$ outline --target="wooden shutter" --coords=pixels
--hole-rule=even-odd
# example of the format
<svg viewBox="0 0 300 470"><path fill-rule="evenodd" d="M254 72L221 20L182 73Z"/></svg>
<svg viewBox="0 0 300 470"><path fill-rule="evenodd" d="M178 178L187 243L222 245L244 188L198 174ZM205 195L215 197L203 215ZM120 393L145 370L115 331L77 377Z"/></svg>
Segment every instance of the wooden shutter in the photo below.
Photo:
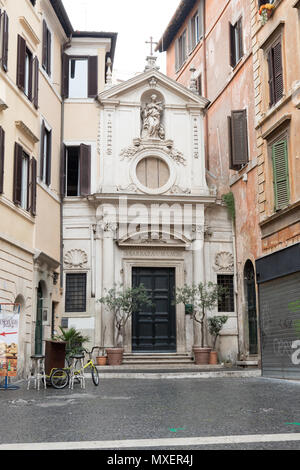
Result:
<svg viewBox="0 0 300 470"><path fill-rule="evenodd" d="M276 102L280 100L282 98L283 94L283 78L282 57L282 51L281 40L274 45L273 50L273 54L274 76L274 88L275 100Z"/></svg>
<svg viewBox="0 0 300 470"><path fill-rule="evenodd" d="M63 54L62 59L62 96L64 99L68 98L69 94L69 57L67 54Z"/></svg>
<svg viewBox="0 0 300 470"><path fill-rule="evenodd" d="M5 133L2 127L0 127L0 194L3 193L4 177L4 163L5 145Z"/></svg>
<svg viewBox="0 0 300 470"><path fill-rule="evenodd" d="M90 194L91 186L91 146L86 145L81 143L80 148L80 153L79 157L80 163L80 195L83 196L87 196Z"/></svg>
<svg viewBox="0 0 300 470"><path fill-rule="evenodd" d="M47 143L47 151L46 166L47 164L46 171L46 183L49 187L51 183L51 172L52 152L52 130L51 130L46 134L48 134Z"/></svg>
<svg viewBox="0 0 300 470"><path fill-rule="evenodd" d="M65 144L62 144L61 156L60 171L60 189L61 197L64 197L66 193L66 173L67 153L67 148Z"/></svg>
<svg viewBox="0 0 300 470"><path fill-rule="evenodd" d="M40 155L40 171L39 176L40 174L40 179L43 180L44 168L44 164L45 140L45 131L46 133L45 123L46 122L42 121L41 130L41 136Z"/></svg>
<svg viewBox="0 0 300 470"><path fill-rule="evenodd" d="M36 109L38 109L38 105L39 89L39 61L37 57L35 57L33 62L34 78L34 85L33 102Z"/></svg>
<svg viewBox="0 0 300 470"><path fill-rule="evenodd" d="M269 88L270 106L272 106L275 102L274 84L274 80L273 61L273 52L271 48L268 53L267 59L268 65L269 78L268 83L269 81Z"/></svg>
<svg viewBox="0 0 300 470"><path fill-rule="evenodd" d="M179 41L177 38L175 41L175 71L178 71L179 67Z"/></svg>
<svg viewBox="0 0 300 470"><path fill-rule="evenodd" d="M232 129L232 163L234 167L244 165L248 162L248 141L247 118L247 114L246 110L240 110L236 111L232 111L231 119Z"/></svg>
<svg viewBox="0 0 300 470"><path fill-rule="evenodd" d="M204 35L205 31L204 30L204 2L205 1L201 0L200 5L198 10L199 20L199 37L200 39L205 36Z"/></svg>
<svg viewBox="0 0 300 470"><path fill-rule="evenodd" d="M88 97L90 98L94 98L97 96L98 92L98 57L96 56L90 56L88 59Z"/></svg>
<svg viewBox="0 0 300 470"><path fill-rule="evenodd" d="M35 216L36 214L36 188L37 168L37 162L35 158L32 158L30 162L30 194L30 202L29 209L32 215Z"/></svg>
<svg viewBox="0 0 300 470"><path fill-rule="evenodd" d="M42 66L46 71L47 69L47 25L44 19L43 22L43 26L42 45Z"/></svg>
<svg viewBox="0 0 300 470"><path fill-rule="evenodd" d="M273 172L274 184L275 210L279 210L287 206L289 202L289 185L288 162L288 158L287 139L283 139L273 144L272 149Z"/></svg>
<svg viewBox="0 0 300 470"><path fill-rule="evenodd" d="M9 19L7 14L5 10L3 13L3 34L2 53L2 68L3 68L6 73L8 69L8 50L9 30Z"/></svg>
<svg viewBox="0 0 300 470"><path fill-rule="evenodd" d="M20 89L24 91L25 87L25 68L26 48L26 42L19 34L18 37L18 50L17 55L18 53L17 60L17 85Z"/></svg>
<svg viewBox="0 0 300 470"><path fill-rule="evenodd" d="M230 23L229 24L229 35L230 53L230 65L233 67L235 67L236 63L236 59L235 40L235 30L234 26Z"/></svg>
<svg viewBox="0 0 300 470"><path fill-rule="evenodd" d="M49 76L51 75L51 33L49 29L47 29L47 69L46 69Z"/></svg>
<svg viewBox="0 0 300 470"><path fill-rule="evenodd" d="M22 166L23 148L17 143L15 143L14 164L14 172L13 193L13 199L14 203L20 205L21 203L22 181Z"/></svg>
<svg viewBox="0 0 300 470"><path fill-rule="evenodd" d="M242 17L238 22L236 27L237 27L238 34L239 46L239 54L238 61L243 55L243 38L242 21Z"/></svg>

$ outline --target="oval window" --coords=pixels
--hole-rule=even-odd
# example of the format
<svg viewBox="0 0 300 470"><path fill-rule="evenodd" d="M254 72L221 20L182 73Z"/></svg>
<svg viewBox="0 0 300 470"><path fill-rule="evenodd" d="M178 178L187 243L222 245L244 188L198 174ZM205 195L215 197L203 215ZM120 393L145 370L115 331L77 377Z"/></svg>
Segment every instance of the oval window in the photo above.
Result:
<svg viewBox="0 0 300 470"><path fill-rule="evenodd" d="M170 173L168 165L164 161L159 158L153 157L148 157L141 160L138 164L136 170L136 174L139 181L142 185L148 188L153 189L157 189L163 187L168 181L170 177Z"/></svg>

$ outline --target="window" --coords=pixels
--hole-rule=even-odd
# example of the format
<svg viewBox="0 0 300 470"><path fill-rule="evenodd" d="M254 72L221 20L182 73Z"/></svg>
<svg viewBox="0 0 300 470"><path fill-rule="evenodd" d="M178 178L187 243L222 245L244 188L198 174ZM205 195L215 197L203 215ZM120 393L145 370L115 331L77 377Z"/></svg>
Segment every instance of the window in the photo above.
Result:
<svg viewBox="0 0 300 470"><path fill-rule="evenodd" d="M44 120L42 123L41 138L41 144L40 167L40 178L45 184L49 186L51 182L51 159L52 137L52 131L46 127Z"/></svg>
<svg viewBox="0 0 300 470"><path fill-rule="evenodd" d="M176 49L176 62L175 67L176 65L176 70L179 70L185 61L187 56L187 52L186 35L186 31L184 31L182 35L177 39L175 47Z"/></svg>
<svg viewBox="0 0 300 470"><path fill-rule="evenodd" d="M18 43L17 66L17 77L16 79L17 85L34 105L37 109L38 105L38 84L39 62L36 56L34 59L31 50L27 47L25 39L18 34Z"/></svg>
<svg viewBox="0 0 300 470"><path fill-rule="evenodd" d="M45 70L49 77L51 74L51 33L47 26L47 25L44 19L43 22L43 45L42 66L44 70Z"/></svg>
<svg viewBox="0 0 300 470"><path fill-rule="evenodd" d="M87 145L82 144L79 146L71 146L65 147L64 166L63 183L63 194L70 197L83 196L89 195L91 190L90 186L91 176L91 147Z"/></svg>
<svg viewBox="0 0 300 470"><path fill-rule="evenodd" d="M272 106L278 102L282 98L283 94L283 78L282 55L282 51L281 38L278 38L269 49L267 52L267 57L269 77L269 86L270 102L270 106Z"/></svg>
<svg viewBox="0 0 300 470"><path fill-rule="evenodd" d="M199 95L202 96L202 77L200 74L197 78L197 90Z"/></svg>
<svg viewBox="0 0 300 470"><path fill-rule="evenodd" d="M25 71L24 88L24 92L27 97L31 100L32 100L32 83L33 63L33 59L32 54L29 49L26 48L25 53Z"/></svg>
<svg viewBox="0 0 300 470"><path fill-rule="evenodd" d="M290 191L289 184L289 178L288 155L288 140L287 136L283 136L271 144L272 160L273 170L274 192L275 212L287 206L289 202Z"/></svg>
<svg viewBox="0 0 300 470"><path fill-rule="evenodd" d="M0 11L0 31L2 31L1 42L1 48L2 54L1 61L2 67L5 72L7 72L8 68L8 49L9 27L9 19L7 14L4 10L1 14L1 9Z"/></svg>
<svg viewBox="0 0 300 470"><path fill-rule="evenodd" d="M242 19L238 21L233 26L230 22L230 63L233 68L235 67L242 57L243 55L243 46L242 23Z"/></svg>
<svg viewBox="0 0 300 470"><path fill-rule="evenodd" d="M158 158L154 157L146 157L141 160L138 164L136 170L136 174L139 181L142 185L148 188L153 189L157 189L163 187L168 181L170 176L170 172L167 164L162 160Z"/></svg>
<svg viewBox="0 0 300 470"><path fill-rule="evenodd" d="M191 21L191 49L192 49L197 45L200 40L200 26L199 22L200 20L198 12L193 16L193 17Z"/></svg>
<svg viewBox="0 0 300 470"><path fill-rule="evenodd" d="M0 194L4 193L3 192L4 180L4 163L5 143L5 132L1 126L0 129Z"/></svg>
<svg viewBox="0 0 300 470"><path fill-rule="evenodd" d="M63 61L62 97L66 98L95 98L98 93L98 56L82 57L75 57L64 54Z"/></svg>
<svg viewBox="0 0 300 470"><path fill-rule="evenodd" d="M239 170L243 165L247 164L249 158L248 147L248 133L247 114L247 110L238 110L236 111L232 111L231 115L228 119L229 145L229 168L235 170Z"/></svg>
<svg viewBox="0 0 300 470"><path fill-rule="evenodd" d="M86 273L77 273L75 274L66 274L66 278L65 311L68 312L86 312Z"/></svg>
<svg viewBox="0 0 300 470"><path fill-rule="evenodd" d="M225 293L221 295L221 297L218 302L218 312L234 312L234 288L233 275L218 275L217 278L217 284L221 287L225 289L226 289Z"/></svg>
<svg viewBox="0 0 300 470"><path fill-rule="evenodd" d="M22 155L21 174L21 202L20 204L23 209L28 210L29 203L28 199L29 193L29 157L24 151Z"/></svg>
<svg viewBox="0 0 300 470"><path fill-rule="evenodd" d="M69 86L69 98L88 98L88 59L71 59L70 63Z"/></svg>
<svg viewBox="0 0 300 470"><path fill-rule="evenodd" d="M22 146L17 143L15 145L14 170L13 199L14 203L27 211L30 211L32 215L36 215L36 160L29 157L28 153L23 150Z"/></svg>

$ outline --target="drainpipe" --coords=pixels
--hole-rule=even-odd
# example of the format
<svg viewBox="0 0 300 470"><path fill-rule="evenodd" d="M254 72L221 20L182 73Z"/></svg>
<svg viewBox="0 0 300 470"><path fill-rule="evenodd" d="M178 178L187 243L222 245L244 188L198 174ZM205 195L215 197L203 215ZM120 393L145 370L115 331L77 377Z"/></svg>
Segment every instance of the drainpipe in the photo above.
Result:
<svg viewBox="0 0 300 470"><path fill-rule="evenodd" d="M235 309L237 316L237 322L238 344L238 361L240 358L240 330L239 321L238 294L238 288L237 281L238 283L237 268L237 255L236 236L235 221L232 217L232 236L233 246L234 268L234 281Z"/></svg>

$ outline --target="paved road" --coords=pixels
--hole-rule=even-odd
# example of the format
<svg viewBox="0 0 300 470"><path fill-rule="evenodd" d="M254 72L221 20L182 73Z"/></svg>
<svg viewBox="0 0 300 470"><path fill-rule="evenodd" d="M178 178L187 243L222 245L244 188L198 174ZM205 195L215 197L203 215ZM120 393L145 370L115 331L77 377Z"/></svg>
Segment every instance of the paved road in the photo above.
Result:
<svg viewBox="0 0 300 470"><path fill-rule="evenodd" d="M20 449L22 444L28 444L31 449L35 443L41 449L43 443L48 443L46 447L78 448L155 449L300 449L300 383L258 378L211 378L207 379L153 380L117 379L103 380L97 388L88 379L86 390L81 390L79 385L72 390L56 390L52 388L36 391L32 389L27 391L25 382L20 384L20 390L0 391L0 448ZM206 437L219 437L211 441L205 442Z"/></svg>

